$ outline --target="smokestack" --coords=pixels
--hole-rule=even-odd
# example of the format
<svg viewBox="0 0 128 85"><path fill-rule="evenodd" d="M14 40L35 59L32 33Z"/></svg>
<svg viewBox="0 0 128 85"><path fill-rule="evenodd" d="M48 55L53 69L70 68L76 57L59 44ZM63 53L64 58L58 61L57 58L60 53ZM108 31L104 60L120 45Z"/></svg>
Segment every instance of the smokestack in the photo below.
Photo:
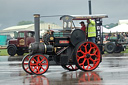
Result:
<svg viewBox="0 0 128 85"><path fill-rule="evenodd" d="M34 21L35 33L35 42L39 43L40 41L40 14L34 14Z"/></svg>
<svg viewBox="0 0 128 85"><path fill-rule="evenodd" d="M88 1L89 5L89 15L93 14L92 13L91 6L91 0Z"/></svg>

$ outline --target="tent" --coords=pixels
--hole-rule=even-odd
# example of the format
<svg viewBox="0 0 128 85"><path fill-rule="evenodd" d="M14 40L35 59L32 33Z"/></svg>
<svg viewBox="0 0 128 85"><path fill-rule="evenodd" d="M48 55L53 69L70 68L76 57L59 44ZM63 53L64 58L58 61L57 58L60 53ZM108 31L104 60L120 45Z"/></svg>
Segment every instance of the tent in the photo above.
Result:
<svg viewBox="0 0 128 85"><path fill-rule="evenodd" d="M106 33L110 33L110 29L108 29L104 27L103 28L103 32Z"/></svg>
<svg viewBox="0 0 128 85"><path fill-rule="evenodd" d="M128 24L128 20L119 20L118 25L124 24Z"/></svg>
<svg viewBox="0 0 128 85"><path fill-rule="evenodd" d="M110 29L109 31L114 32L128 32L128 25L126 24L123 24L116 26Z"/></svg>

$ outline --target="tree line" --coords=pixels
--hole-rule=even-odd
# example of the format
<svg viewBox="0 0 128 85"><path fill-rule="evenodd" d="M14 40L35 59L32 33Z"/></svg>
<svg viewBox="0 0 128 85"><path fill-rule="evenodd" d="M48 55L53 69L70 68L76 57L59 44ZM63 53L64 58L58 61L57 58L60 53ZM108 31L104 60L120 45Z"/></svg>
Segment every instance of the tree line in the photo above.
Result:
<svg viewBox="0 0 128 85"><path fill-rule="evenodd" d="M32 21L20 21L20 23L19 21L17 25L20 26L18 25L23 25L34 24L34 22ZM44 21L40 21L40 23L44 23Z"/></svg>

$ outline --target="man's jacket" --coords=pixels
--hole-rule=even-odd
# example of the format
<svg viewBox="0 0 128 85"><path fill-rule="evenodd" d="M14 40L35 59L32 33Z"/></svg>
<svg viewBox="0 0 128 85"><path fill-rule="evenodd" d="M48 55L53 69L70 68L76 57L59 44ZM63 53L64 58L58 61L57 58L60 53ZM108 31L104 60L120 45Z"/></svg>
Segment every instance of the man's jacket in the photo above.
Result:
<svg viewBox="0 0 128 85"><path fill-rule="evenodd" d="M88 37L96 37L96 30L95 21L94 21L90 19L89 18L90 24L89 22L87 30L88 34Z"/></svg>

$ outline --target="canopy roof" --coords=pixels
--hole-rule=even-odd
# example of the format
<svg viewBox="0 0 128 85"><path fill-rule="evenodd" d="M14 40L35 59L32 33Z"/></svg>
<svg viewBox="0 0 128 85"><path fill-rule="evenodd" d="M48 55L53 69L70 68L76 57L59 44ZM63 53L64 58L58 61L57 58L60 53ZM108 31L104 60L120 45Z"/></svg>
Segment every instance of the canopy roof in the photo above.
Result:
<svg viewBox="0 0 128 85"><path fill-rule="evenodd" d="M60 20L64 17L72 17L74 21L75 20L85 20L90 19L103 18L108 18L108 15L104 14L96 14L94 15L65 15L61 17L60 16Z"/></svg>

